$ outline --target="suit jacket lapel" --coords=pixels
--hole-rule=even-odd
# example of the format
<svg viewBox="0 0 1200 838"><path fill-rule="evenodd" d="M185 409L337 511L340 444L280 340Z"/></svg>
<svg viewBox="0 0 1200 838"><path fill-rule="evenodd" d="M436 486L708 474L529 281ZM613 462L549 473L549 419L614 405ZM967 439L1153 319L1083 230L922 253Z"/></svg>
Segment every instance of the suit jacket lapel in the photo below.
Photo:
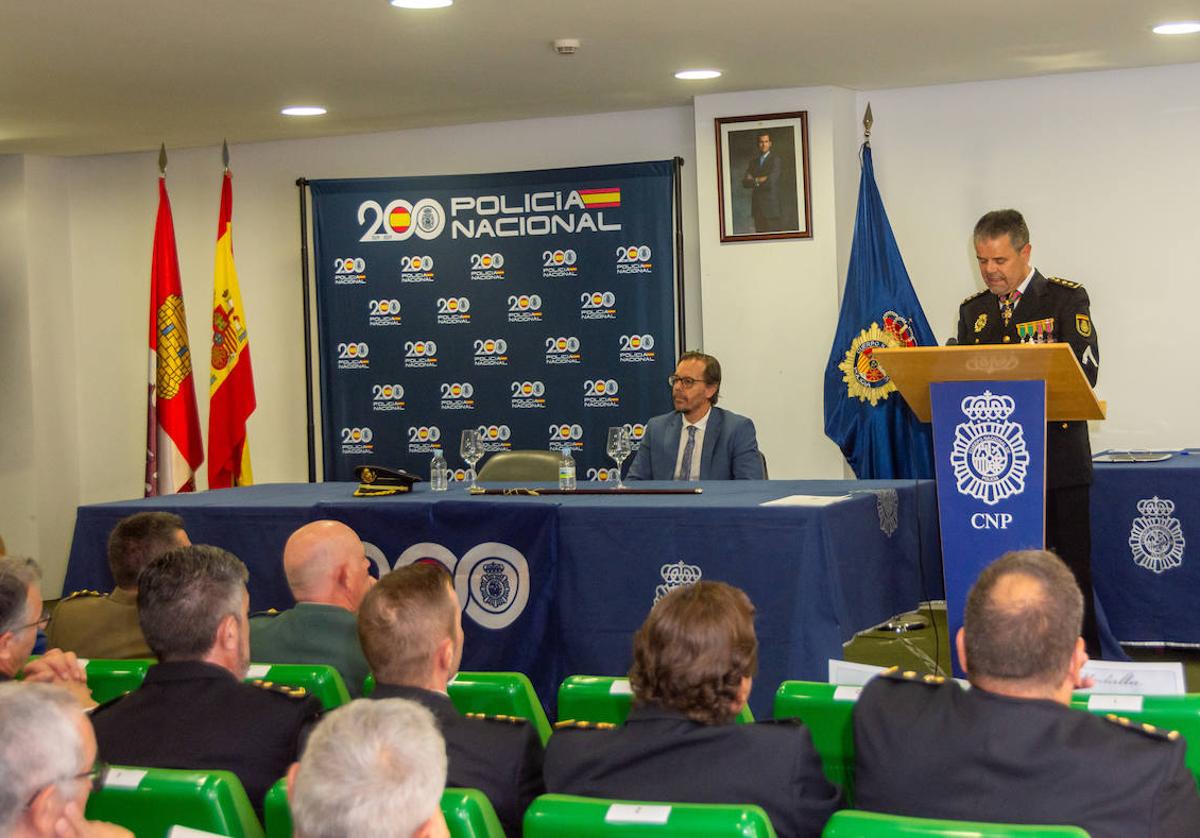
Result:
<svg viewBox="0 0 1200 838"><path fill-rule="evenodd" d="M668 430L662 443L664 447L661 452L662 460L666 465L666 475L654 479L673 480L675 476L674 472L679 448L683 422L681 414L676 412L672 414L668 424Z"/></svg>
<svg viewBox="0 0 1200 838"><path fill-rule="evenodd" d="M712 466L712 462L717 441L720 434L722 424L723 410L712 406L705 430L702 449L702 454L699 473L699 480L709 479Z"/></svg>

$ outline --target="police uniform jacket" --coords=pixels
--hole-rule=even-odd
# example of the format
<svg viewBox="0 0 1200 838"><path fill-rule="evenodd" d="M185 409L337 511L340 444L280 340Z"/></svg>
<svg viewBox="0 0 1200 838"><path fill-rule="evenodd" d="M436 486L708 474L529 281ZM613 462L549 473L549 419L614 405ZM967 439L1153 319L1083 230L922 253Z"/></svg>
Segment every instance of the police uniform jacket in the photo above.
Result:
<svg viewBox="0 0 1200 838"><path fill-rule="evenodd" d="M841 791L826 780L808 730L797 720L748 724L703 725L674 710L648 704L634 706L624 726L606 729L562 726L553 734L547 747L545 773L548 792L659 802L754 804L764 808L779 836L819 836L828 818L841 806Z"/></svg>
<svg viewBox="0 0 1200 838"><path fill-rule="evenodd" d="M178 661L152 665L139 689L96 708L91 717L97 738L99 759L111 764L152 767L231 771L239 777L251 801L260 809L266 792L298 757L303 738L322 710L319 700L301 690L244 683L223 667L200 661Z"/></svg>
<svg viewBox="0 0 1200 838"><path fill-rule="evenodd" d="M545 791L542 774L543 749L536 730L526 720L509 717L469 717L459 714L446 694L418 688L380 683L371 695L371 699L400 698L415 701L430 710L437 720L445 740L448 759L447 787L479 788L488 796L508 836L520 836L524 812L532 800Z"/></svg>
<svg viewBox="0 0 1200 838"><path fill-rule="evenodd" d="M856 759L856 807L868 810L919 817L1052 825L1076 824L1095 838L1169 838L1200 835L1200 803L1195 780L1184 765L1185 741L1073 709L1050 700L1022 699L998 695L976 687L964 691L956 682L930 683L896 674L877 676L864 688L853 712Z"/></svg>
<svg viewBox="0 0 1200 838"><path fill-rule="evenodd" d="M287 611L256 616L250 620L252 661L268 663L324 664L334 667L341 675L352 699L360 697L363 683L370 670L365 659L358 639L356 615L339 606L302 602Z"/></svg>
<svg viewBox="0 0 1200 838"><path fill-rule="evenodd" d="M80 591L72 594L57 605L47 631L47 647L75 652L79 657L111 659L138 659L155 657L145 641L138 620L136 592L118 588L107 595L94 591Z"/></svg>
<svg viewBox="0 0 1200 838"><path fill-rule="evenodd" d="M1095 387L1098 375L1099 359L1098 337L1091 320L1088 293L1079 283L1056 278L1047 279L1036 270L1024 293L1017 302L1008 325L1003 324L999 296L984 290L963 301L960 307L957 335L959 345L994 344L1015 344L1023 342L1066 342L1071 346L1090 384ZM1092 480L1091 452L1086 421L1048 423L1046 440L1046 471L1047 489L1091 484Z"/></svg>

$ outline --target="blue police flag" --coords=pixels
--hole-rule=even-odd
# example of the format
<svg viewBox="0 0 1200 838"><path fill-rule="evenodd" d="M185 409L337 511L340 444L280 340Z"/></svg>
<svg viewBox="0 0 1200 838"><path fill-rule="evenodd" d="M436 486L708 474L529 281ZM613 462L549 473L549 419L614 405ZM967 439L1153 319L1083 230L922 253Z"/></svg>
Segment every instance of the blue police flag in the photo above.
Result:
<svg viewBox="0 0 1200 838"><path fill-rule="evenodd" d="M936 340L922 310L905 267L875 181L870 145L862 146L862 170L852 250L839 320L825 374L824 407L826 435L836 442L859 479L929 478L933 476L932 436L929 426L919 422L897 391L895 385L871 353L878 348L936 345Z"/></svg>

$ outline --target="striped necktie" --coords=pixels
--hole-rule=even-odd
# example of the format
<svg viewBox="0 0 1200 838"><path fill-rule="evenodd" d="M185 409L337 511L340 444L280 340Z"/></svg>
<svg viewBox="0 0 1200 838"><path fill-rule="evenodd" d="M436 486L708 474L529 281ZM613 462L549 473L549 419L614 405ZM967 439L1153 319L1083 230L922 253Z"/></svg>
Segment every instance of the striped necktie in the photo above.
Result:
<svg viewBox="0 0 1200 838"><path fill-rule="evenodd" d="M692 464L695 447L695 442L696 426L691 425L686 428L688 435L688 439L684 449L678 480L691 480Z"/></svg>

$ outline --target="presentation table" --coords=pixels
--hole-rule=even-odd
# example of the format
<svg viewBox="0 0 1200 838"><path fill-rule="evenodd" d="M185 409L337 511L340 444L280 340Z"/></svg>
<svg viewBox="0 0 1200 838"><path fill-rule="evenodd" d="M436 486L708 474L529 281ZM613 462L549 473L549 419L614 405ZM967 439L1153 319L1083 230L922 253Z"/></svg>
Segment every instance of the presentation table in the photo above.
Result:
<svg viewBox="0 0 1200 838"><path fill-rule="evenodd" d="M839 658L854 633L943 594L933 481L704 481L699 495L470 496L461 485L433 494L423 482L411 494L355 499L353 483L277 484L84 506L79 508L64 590L112 589L104 551L107 535L118 519L138 511L165 510L181 515L192 542L216 544L233 552L248 565L252 611L293 604L281 567L282 548L290 532L306 522L328 518L345 522L359 533L380 573L417 560L437 561L453 572L464 616L466 670L516 670L529 674L543 700L552 706L558 683L569 674L623 674L629 668L632 636L657 598L675 586L700 579L724 581L744 589L755 605L760 669L751 704L758 717L769 716L773 689L785 678L825 680L827 658ZM645 487L680 485L646 482Z"/></svg>

